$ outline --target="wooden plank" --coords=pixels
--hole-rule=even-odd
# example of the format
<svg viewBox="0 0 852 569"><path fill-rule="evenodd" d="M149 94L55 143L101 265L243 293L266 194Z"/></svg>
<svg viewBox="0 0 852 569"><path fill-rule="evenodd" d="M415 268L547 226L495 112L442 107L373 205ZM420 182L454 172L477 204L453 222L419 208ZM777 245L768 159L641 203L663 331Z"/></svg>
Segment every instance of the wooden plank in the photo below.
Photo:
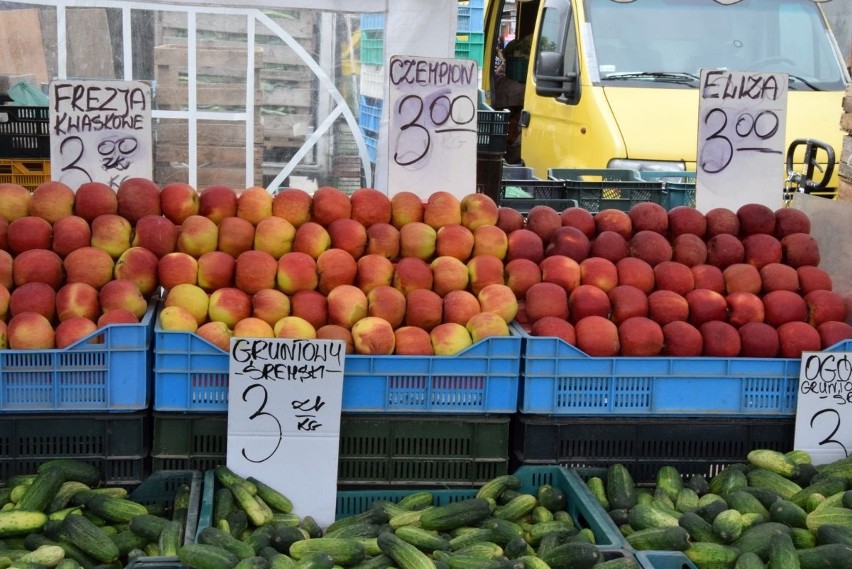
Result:
<svg viewBox="0 0 852 569"><path fill-rule="evenodd" d="M39 82L45 82L49 80L41 30L38 9L11 9L0 11L0 60L0 67L5 73L18 74L33 74Z"/></svg>
<svg viewBox="0 0 852 569"><path fill-rule="evenodd" d="M839 178L839 184L837 198L839 201L852 202L852 179Z"/></svg>
<svg viewBox="0 0 852 569"><path fill-rule="evenodd" d="M225 47L205 47L196 49L196 76L200 82L215 82L220 83L234 79L238 79L244 82L246 78L247 54L247 48ZM178 45L158 45L154 49L156 72L156 80L161 84L175 85L183 83L183 79L188 73L188 59L186 46ZM259 79L259 70L263 64L263 51L259 48L255 48L255 79ZM204 77L211 78L205 81Z"/></svg>
<svg viewBox="0 0 852 569"><path fill-rule="evenodd" d="M245 166L245 148L233 146L198 146L196 150L199 167L205 164L212 164L218 166ZM155 160L159 162L172 162L187 163L189 159L189 149L184 145L160 144L155 148ZM253 150L255 167L261 167L263 160L263 149L258 146Z"/></svg>
<svg viewBox="0 0 852 569"><path fill-rule="evenodd" d="M199 121L197 128L197 138L204 145L211 146L216 145L245 147L245 124L240 122L225 121L221 122L207 121ZM185 122L170 121L166 122L160 121L156 127L156 136L158 144L178 144L187 145L188 128ZM259 144L263 142L263 129L258 119L255 126L254 135L254 143Z"/></svg>
<svg viewBox="0 0 852 569"><path fill-rule="evenodd" d="M271 88L265 88L263 92L263 105L274 107L283 107L299 109L311 108L313 99L313 89L300 89L284 86L275 86Z"/></svg>
<svg viewBox="0 0 852 569"><path fill-rule="evenodd" d="M196 92L196 103L198 108L223 107L233 107L245 110L245 85L239 84L220 84L215 86L205 85L198 85ZM156 101L159 109L168 110L178 110L187 108L188 102L188 88L184 87L158 87L156 91ZM254 100L256 105L264 104L266 96L260 89L255 89Z"/></svg>
<svg viewBox="0 0 852 569"><path fill-rule="evenodd" d="M238 189L245 188L245 178L246 172L245 168L201 167L197 173L197 188L202 189L213 184L223 184ZM156 180L161 184L176 182L188 183L188 172L186 168L176 168L164 163L155 164ZM254 185L263 186L263 173L255 168L253 179Z"/></svg>
<svg viewBox="0 0 852 569"><path fill-rule="evenodd" d="M289 46L279 41L279 43L273 43L255 44L262 50L265 65L282 65L305 66L302 60ZM245 40L232 41L207 39L199 39L197 45L202 48L219 47L241 47L245 49ZM166 35L159 39L161 44L185 44L185 39L175 35ZM316 53L316 41L310 38L298 41L308 53Z"/></svg>
<svg viewBox="0 0 852 569"><path fill-rule="evenodd" d="M247 32L245 17L241 17L200 14L196 22L196 37L219 35L219 39L240 35L244 37ZM272 17L273 21L293 37L297 39L303 38L312 39L316 37L315 27L318 19L318 14L312 11L304 10L279 11L283 16ZM170 33L185 33L186 27L186 16L176 12L160 12L159 19L159 26L164 36ZM261 23L257 23L255 27L255 35L260 38L268 36L278 38L277 34Z"/></svg>

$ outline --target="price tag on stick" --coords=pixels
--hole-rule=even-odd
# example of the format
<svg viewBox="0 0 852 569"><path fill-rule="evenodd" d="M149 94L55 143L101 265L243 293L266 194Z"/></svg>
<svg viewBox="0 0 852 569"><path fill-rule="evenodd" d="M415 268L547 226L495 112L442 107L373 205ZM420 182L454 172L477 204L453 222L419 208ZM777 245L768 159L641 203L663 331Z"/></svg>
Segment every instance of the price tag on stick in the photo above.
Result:
<svg viewBox="0 0 852 569"><path fill-rule="evenodd" d="M85 182L102 182L116 190L123 180L130 178L152 179L151 88L143 82L74 80L57 80L50 83L49 92L49 129L51 145L51 173L53 180L62 182L75 190Z"/></svg>
<svg viewBox="0 0 852 569"><path fill-rule="evenodd" d="M811 454L814 464L823 464L847 457L852 449L852 352L803 352L801 364L796 414L794 448L806 451Z"/></svg>
<svg viewBox="0 0 852 569"><path fill-rule="evenodd" d="M293 502L294 512L302 516L310 515L324 528L335 520L340 423L345 352L345 344L339 340L308 340L232 338L230 347L227 457L227 466L243 477L253 476L284 494Z"/></svg>
<svg viewBox="0 0 852 569"><path fill-rule="evenodd" d="M721 69L701 70L696 175L696 208L705 212L718 206L734 210L747 203L761 203L775 210L783 205L783 184L785 169L785 152L786 110L788 77L782 73L739 72Z"/></svg>
<svg viewBox="0 0 852 569"><path fill-rule="evenodd" d="M425 200L436 191L448 191L460 199L466 195L475 192L477 151L477 100L478 66L474 60L424 58L416 56L392 56L389 65L388 187L413 191Z"/></svg>

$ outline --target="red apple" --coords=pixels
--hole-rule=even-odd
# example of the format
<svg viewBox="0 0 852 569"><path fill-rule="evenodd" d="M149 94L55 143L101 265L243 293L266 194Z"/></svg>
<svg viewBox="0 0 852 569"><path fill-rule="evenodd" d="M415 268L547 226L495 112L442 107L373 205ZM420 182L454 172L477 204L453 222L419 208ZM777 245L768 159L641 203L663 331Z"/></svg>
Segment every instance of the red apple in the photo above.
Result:
<svg viewBox="0 0 852 569"><path fill-rule="evenodd" d="M762 300L763 300L765 316L763 321L777 328L784 323L792 321L798 321L805 322L808 317L808 308L805 300L797 293L785 290L776 290L763 295Z"/></svg>
<svg viewBox="0 0 852 569"><path fill-rule="evenodd" d="M793 267L779 262L780 263L769 263L760 268L759 272L762 280L762 290L764 294L773 290L789 290L797 293L800 289L798 272Z"/></svg>
<svg viewBox="0 0 852 569"><path fill-rule="evenodd" d="M750 292L754 294L760 294L763 285L759 270L755 266L745 263L734 263L724 268L722 272L725 282L726 293L731 293L737 291L741 291Z"/></svg>
<svg viewBox="0 0 852 569"><path fill-rule="evenodd" d="M399 258L400 244L400 234L399 229L390 224L380 223L373 223L367 230L367 241L363 255L374 254L381 255L390 260L394 261Z"/></svg>
<svg viewBox="0 0 852 569"><path fill-rule="evenodd" d="M790 207L783 207L775 210L775 222L774 236L779 240L791 233L811 233L811 222L808 214L801 210Z"/></svg>
<svg viewBox="0 0 852 569"><path fill-rule="evenodd" d="M237 210L237 194L233 187L220 184L206 186L199 194L199 204L198 215L207 218L216 224L226 217L236 216Z"/></svg>
<svg viewBox="0 0 852 569"><path fill-rule="evenodd" d="M632 285L619 285L609 291L608 295L611 305L611 319L617 325L621 324L626 319L637 316L648 317L648 297L645 292Z"/></svg>
<svg viewBox="0 0 852 569"><path fill-rule="evenodd" d="M510 287L518 299L522 299L531 285L542 281L542 271L539 265L529 259L519 258L506 263L504 267L504 280L506 285ZM550 257L555 259L558 257Z"/></svg>
<svg viewBox="0 0 852 569"><path fill-rule="evenodd" d="M618 285L618 274L616 266L611 260L600 257L589 257L579 262L581 279L579 284L586 285L592 285L597 287L606 292Z"/></svg>
<svg viewBox="0 0 852 569"><path fill-rule="evenodd" d="M118 208L117 196L114 190L107 184L100 182L87 182L79 186L75 194L74 213L88 222L90 222L98 216L104 214L117 214Z"/></svg>
<svg viewBox="0 0 852 569"><path fill-rule="evenodd" d="M115 262L107 252L97 247L84 247L70 252L61 263L64 270L66 282L84 282L99 290L105 284L113 279ZM15 258L17 259L29 253L25 253ZM18 275L16 271L16 280Z"/></svg>
<svg viewBox="0 0 852 569"><path fill-rule="evenodd" d="M693 273L690 267L685 264L674 261L663 261L653 267L656 286L657 289L663 289L675 291L679 294L684 296L695 288L695 281Z"/></svg>
<svg viewBox="0 0 852 569"><path fill-rule="evenodd" d="M795 268L798 276L800 293L804 295L813 290L821 289L826 290L832 290L833 286L832 279L828 272L821 268L809 265L804 265Z"/></svg>
<svg viewBox="0 0 852 569"><path fill-rule="evenodd" d="M278 261L271 255L263 251L250 250L242 253L236 258L234 270L234 286L242 290L248 294L253 295L265 289L275 289L277 279Z"/></svg>
<svg viewBox="0 0 852 569"><path fill-rule="evenodd" d="M72 317L62 321L55 327L54 339L56 348L61 349L76 343L97 331L98 327L96 323L89 319L82 317Z"/></svg>
<svg viewBox="0 0 852 569"><path fill-rule="evenodd" d="M613 208L606 208L599 211L594 217L596 229L596 233L598 234L604 231L614 231L629 241L632 237L634 233L632 220L627 212Z"/></svg>
<svg viewBox="0 0 852 569"><path fill-rule="evenodd" d="M543 243L548 243L556 230L563 226L560 214L553 208L547 205L540 204L532 207L527 214L526 228L538 235Z"/></svg>
<svg viewBox="0 0 852 569"><path fill-rule="evenodd" d="M64 183L52 180L43 182L36 187L29 200L29 215L42 218L52 224L63 217L74 214L74 207L75 195L73 190Z"/></svg>
<svg viewBox="0 0 852 569"><path fill-rule="evenodd" d="M664 345L664 335L661 326L655 321L643 316L634 316L627 319L617 326L621 355L631 357L641 357L656 356L660 354Z"/></svg>
<svg viewBox="0 0 852 569"><path fill-rule="evenodd" d="M552 316L567 320L569 315L568 294L564 288L557 283L543 282L534 284L528 289L525 298L525 312L530 322L534 322L546 316Z"/></svg>
<svg viewBox="0 0 852 569"><path fill-rule="evenodd" d="M367 296L358 288L353 285L344 285L346 284L335 287L326 295L328 306L328 323L342 326L348 329L352 329L355 323L368 315L368 303Z"/></svg>
<svg viewBox="0 0 852 569"><path fill-rule="evenodd" d="M668 228L669 236L673 239L681 235L688 234L695 235L703 240L707 230L707 221L704 214L701 211L689 206L682 205L672 208L667 212L668 220Z"/></svg>
<svg viewBox="0 0 852 569"><path fill-rule="evenodd" d="M619 234L613 231L603 231L596 236L591 242L590 255L593 257L599 257L604 258L614 263L618 262L621 259L628 256L629 252L628 242Z"/></svg>
<svg viewBox="0 0 852 569"><path fill-rule="evenodd" d="M358 259L356 262L357 271L355 284L363 291L367 294L376 286L387 285L393 285L394 265L388 258L378 254L366 254Z"/></svg>
<svg viewBox="0 0 852 569"><path fill-rule="evenodd" d="M572 226L581 230L591 240L594 238L597 232L594 215L586 209L578 206L572 206L563 210L560 215L563 226Z"/></svg>
<svg viewBox="0 0 852 569"><path fill-rule="evenodd" d="M395 344L395 337L394 332L389 323L380 318L371 317L367 316L356 322L351 328L355 353L363 355L389 355L394 352Z"/></svg>
<svg viewBox="0 0 852 569"><path fill-rule="evenodd" d="M700 331L693 325L683 320L677 320L666 323L662 327L664 338L664 344L660 355L676 357L690 357L701 356L703 352L703 338Z"/></svg>
<svg viewBox="0 0 852 569"><path fill-rule="evenodd" d="M685 294L689 309L688 321L695 326L699 327L706 322L715 320L728 321L727 314L728 307L726 297L719 293L708 289L695 289Z"/></svg>
<svg viewBox="0 0 852 569"><path fill-rule="evenodd" d="M547 316L535 321L531 326L529 332L531 336L540 337L557 337L569 344L576 345L576 333L573 324L561 318L551 316Z"/></svg>
<svg viewBox="0 0 852 569"><path fill-rule="evenodd" d="M759 233L773 235L775 228L776 219L774 210L763 204L757 203L746 203L738 208L736 212L740 226L740 233L745 236Z"/></svg>
<svg viewBox="0 0 852 569"><path fill-rule="evenodd" d="M305 289L296 291L290 298L291 304L290 314L308 322L316 329L328 324L328 304L327 297L318 291Z"/></svg>
<svg viewBox="0 0 852 569"><path fill-rule="evenodd" d="M359 188L352 193L349 197L351 206L351 218L360 223L367 228L376 223L390 223L392 218L392 205L389 197L384 193L372 188Z"/></svg>
<svg viewBox="0 0 852 569"><path fill-rule="evenodd" d="M741 350L739 356L744 357L769 358L777 357L780 348L778 333L775 328L763 322L753 321L744 324L738 328L741 342Z"/></svg>
<svg viewBox="0 0 852 569"><path fill-rule="evenodd" d="M218 233L217 250L227 253L236 258L242 253L253 249L255 234L255 226L249 221L243 218L235 216L226 216L218 222Z"/></svg>
<svg viewBox="0 0 852 569"><path fill-rule="evenodd" d="M53 227L51 223L41 217L31 216L22 216L9 223L6 234L7 248L13 254L18 254L31 249L53 249Z"/></svg>
<svg viewBox="0 0 852 569"><path fill-rule="evenodd" d="M186 218L192 215L198 215L200 206L199 195L195 188L188 184L180 182L173 182L163 185L160 191L160 207L163 216L174 224L180 226ZM79 199L79 190L78 188L78 201Z"/></svg>
<svg viewBox="0 0 852 569"><path fill-rule="evenodd" d="M594 285L582 284L573 289L568 296L568 302L570 314L570 321L576 326L579 321L588 316L600 316L605 318L609 318L611 311L611 306L609 298L604 290Z"/></svg>
<svg viewBox="0 0 852 569"><path fill-rule="evenodd" d="M544 252L545 256L558 255L565 255L579 262L588 257L591 250L591 243L588 238L580 229L570 226L561 226L553 232L551 239L546 244Z"/></svg>
<svg viewBox="0 0 852 569"><path fill-rule="evenodd" d="M441 256L434 259L430 265L433 275L433 279L432 290L442 297L453 290L461 290L466 289L469 282L469 275L467 265L456 257L448 256Z"/></svg>
<svg viewBox="0 0 852 569"><path fill-rule="evenodd" d="M801 358L803 352L819 351L821 348L821 338L817 329L806 322L800 321L790 321L782 324L776 328L779 340L779 356L785 358Z"/></svg>
<svg viewBox="0 0 852 569"><path fill-rule="evenodd" d="M329 186L324 186L319 188L313 193L312 206L312 214L311 221L320 225L326 227L335 219L351 217L352 206L348 195L340 189Z"/></svg>
<svg viewBox="0 0 852 569"><path fill-rule="evenodd" d="M45 283L36 281L26 283L13 289L9 295L8 304L8 312L13 317L18 314L29 312L33 312L41 315L51 322L55 321L56 315L56 292L53 287Z"/></svg>
<svg viewBox="0 0 852 569"><path fill-rule="evenodd" d="M773 263L780 263L782 259L782 249L780 241L770 234L762 233L756 233L743 237L742 242L744 250L744 262L751 264L759 269L768 264Z"/></svg>
<svg viewBox="0 0 852 569"><path fill-rule="evenodd" d="M641 231L653 231L665 235L668 231L668 211L661 205L654 202L647 201L636 203L629 208L628 213L631 220L634 233Z"/></svg>
<svg viewBox="0 0 852 569"><path fill-rule="evenodd" d="M665 236L654 231L646 230L642 230L636 232L629 241L629 248L630 256L637 257L647 262L652 267L661 262L671 260L673 255L673 250L671 245Z"/></svg>
<svg viewBox="0 0 852 569"><path fill-rule="evenodd" d="M416 326L424 329L430 331L442 322L442 318L443 302L442 298L433 291L426 289L414 289L406 297L404 324L408 326Z"/></svg>
<svg viewBox="0 0 852 569"><path fill-rule="evenodd" d="M673 291L667 290L654 290L648 297L648 316L663 326L670 322L677 321L687 321L689 316L689 304L685 297Z"/></svg>
<svg viewBox="0 0 852 569"><path fill-rule="evenodd" d="M505 259L508 261L521 258L527 259L537 263L541 261L544 256L545 246L539 236L530 230L524 228L520 228L507 233L507 250Z"/></svg>
<svg viewBox="0 0 852 569"><path fill-rule="evenodd" d="M492 255L480 255L471 258L467 263L469 278L469 288L476 296L486 286L493 283L504 284L504 264L502 260Z"/></svg>
<svg viewBox="0 0 852 569"><path fill-rule="evenodd" d="M621 349L617 325L603 316L591 315L581 319L574 324L577 347L591 357L612 357L618 355Z"/></svg>
<svg viewBox="0 0 852 569"><path fill-rule="evenodd" d="M645 261L641 259L633 257L625 257L616 263L619 285L630 285L640 289L648 295L655 289L655 277L653 267Z"/></svg>
<svg viewBox="0 0 852 569"><path fill-rule="evenodd" d="M248 187L237 196L237 209L236 216L246 220L255 226L262 220L272 216L272 207L273 197L265 188L259 187Z"/></svg>
<svg viewBox="0 0 852 569"><path fill-rule="evenodd" d="M725 281L723 271L718 267L714 265L704 264L701 264L690 267L694 278L695 288L703 288L713 290L720 293L726 293Z"/></svg>
<svg viewBox="0 0 852 569"><path fill-rule="evenodd" d="M389 322L394 329L403 325L406 314L406 298L400 290L388 285L380 285L373 288L366 294L367 302L367 312L368 316L380 317Z"/></svg>
<svg viewBox="0 0 852 569"><path fill-rule="evenodd" d="M433 274L430 265L422 259L415 257L406 257L399 260L394 271L392 286L400 290L406 296L413 290L422 288L431 289L433 284Z"/></svg>
<svg viewBox="0 0 852 569"><path fill-rule="evenodd" d="M395 343L394 354L399 355L430 356L434 355L429 332L420 328L412 326L403 326L396 329L394 333L395 337Z"/></svg>
<svg viewBox="0 0 852 569"><path fill-rule="evenodd" d="M50 321L42 315L34 312L25 312L13 316L9 321L6 328L6 338L9 349L16 350L34 349L39 350L53 349L55 345L55 333Z"/></svg>
<svg viewBox="0 0 852 569"><path fill-rule="evenodd" d="M831 321L836 321L845 322L847 319L847 306L842 296L838 293L834 291L822 290L814 290L804 295L804 300L807 306L808 310L807 322L813 326L817 327L824 322Z"/></svg>
<svg viewBox="0 0 852 569"><path fill-rule="evenodd" d="M736 357L740 354L741 348L741 340L738 330L732 325L720 320L705 321L699 328L703 339L703 355L709 357L720 357L731 358Z"/></svg>
<svg viewBox="0 0 852 569"><path fill-rule="evenodd" d="M711 209L705 213L705 219L707 224L707 228L705 236L708 240L713 237L720 234L729 234L735 236L739 236L740 232L740 222L737 213L727 208L720 207Z"/></svg>
<svg viewBox="0 0 852 569"><path fill-rule="evenodd" d="M431 193L423 207L423 222L430 226L436 230L445 225L457 224L461 224L461 204L459 199L453 194L447 191L439 190Z"/></svg>
<svg viewBox="0 0 852 569"><path fill-rule="evenodd" d="M278 267L276 279L277 288L286 294L291 295L300 290L315 290L318 285L318 279L316 261L308 253L292 251L283 255L278 261Z"/></svg>
<svg viewBox="0 0 852 569"><path fill-rule="evenodd" d="M32 194L25 187L12 183L0 183L0 216L10 222L21 217L29 215L29 203Z"/></svg>
<svg viewBox="0 0 852 569"><path fill-rule="evenodd" d="M356 260L364 254L368 239L367 230L365 226L360 222L350 218L341 218L333 221L328 225L327 230L330 240L330 248L342 250L346 251L352 258Z"/></svg>
<svg viewBox="0 0 852 569"><path fill-rule="evenodd" d="M765 317L765 311L763 303L760 297L750 292L739 291L727 294L725 298L728 308L727 321L734 326L738 328L750 322L763 322Z"/></svg>
<svg viewBox="0 0 852 569"><path fill-rule="evenodd" d="M355 354L354 341L351 331L343 327L331 324L328 324L317 329L316 330L316 338L319 339L340 340L344 342L344 352L347 354Z"/></svg>
<svg viewBox="0 0 852 569"><path fill-rule="evenodd" d="M820 324L817 329L821 339L821 349L824 350L840 342L852 339L852 325L845 322L827 321Z"/></svg>
<svg viewBox="0 0 852 569"><path fill-rule="evenodd" d="M400 191L395 193L391 197L391 222L397 229L410 222L423 222L424 203L418 195L409 191Z"/></svg>
<svg viewBox="0 0 852 569"><path fill-rule="evenodd" d="M681 263L690 267L706 263L707 257L707 246L700 236L690 233L683 233L673 238L672 243L672 260Z"/></svg>
<svg viewBox="0 0 852 569"><path fill-rule="evenodd" d="M12 273L15 287L30 282L43 282L57 290L68 278L69 282L76 275L75 271L67 268L67 263L54 252L50 250L40 249L33 249L22 252L12 259ZM87 247L76 251L88 250Z"/></svg>
<svg viewBox="0 0 852 569"><path fill-rule="evenodd" d="M522 213L512 208L502 206L498 208L498 220L496 224L499 227L508 235L513 231L524 228L525 220Z"/></svg>
<svg viewBox="0 0 852 569"><path fill-rule="evenodd" d="M201 255L196 262L197 271L195 280L193 282L207 292L211 292L216 289L234 286L234 278L236 267L236 260L228 253L216 250L207 252Z"/></svg>
<svg viewBox="0 0 852 569"><path fill-rule="evenodd" d="M293 188L285 188L280 190L273 196L272 211L272 215L276 217L282 218L287 221L295 228L311 219L312 197L309 193L301 189Z"/></svg>
<svg viewBox="0 0 852 569"><path fill-rule="evenodd" d="M782 252L783 262L795 268L808 265L818 266L821 260L821 256L818 242L814 237L809 234L803 233L791 233L781 239Z"/></svg>

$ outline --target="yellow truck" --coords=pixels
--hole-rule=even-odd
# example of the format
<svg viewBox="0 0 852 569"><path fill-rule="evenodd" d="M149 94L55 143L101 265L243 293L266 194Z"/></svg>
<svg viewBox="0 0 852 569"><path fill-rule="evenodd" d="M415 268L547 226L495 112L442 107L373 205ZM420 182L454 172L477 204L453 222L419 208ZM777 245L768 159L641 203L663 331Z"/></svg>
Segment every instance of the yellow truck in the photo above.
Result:
<svg viewBox="0 0 852 569"><path fill-rule="evenodd" d="M540 177L546 177L548 168L627 168L642 171L695 171L698 130L700 70L704 69L783 73L788 75L786 144L798 139L813 139L829 144L839 156L844 134L839 127L844 89L851 80L842 55L819 4L811 0L526 0L490 0L485 13L485 63L482 74L482 87L494 108L508 108L511 112L510 142L517 126L520 160ZM824 191L833 196L837 187L837 166ZM804 147L794 157L795 168L803 168ZM515 38L503 46L508 31ZM828 153L816 154L824 162Z"/></svg>

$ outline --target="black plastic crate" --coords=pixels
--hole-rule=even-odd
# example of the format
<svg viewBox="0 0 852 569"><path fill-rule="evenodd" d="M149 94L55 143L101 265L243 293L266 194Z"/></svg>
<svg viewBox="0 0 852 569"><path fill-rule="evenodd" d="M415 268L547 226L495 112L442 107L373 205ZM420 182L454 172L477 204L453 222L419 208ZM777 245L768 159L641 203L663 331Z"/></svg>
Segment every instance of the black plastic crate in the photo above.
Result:
<svg viewBox="0 0 852 569"><path fill-rule="evenodd" d="M49 159L50 155L49 118L49 107L9 106L0 106L0 156L7 158L40 158Z"/></svg>
<svg viewBox="0 0 852 569"><path fill-rule="evenodd" d="M653 483L660 466L673 465L684 475L702 474L710 478L725 466L734 463L745 463L748 452L759 447L786 452L793 449L795 419L745 419L721 418L709 419L692 417L672 418L590 417L558 417L522 415L513 418L512 433L513 457L523 464L558 464L569 468L606 467L615 463L625 464L639 483Z"/></svg>
<svg viewBox="0 0 852 569"><path fill-rule="evenodd" d="M542 180L534 178L530 179L501 179L500 197L498 202L500 206L512 208L526 215L532 207L539 205L549 206L559 212L570 207L576 207L579 203L568 190L565 181L559 180Z"/></svg>
<svg viewBox="0 0 852 569"><path fill-rule="evenodd" d="M480 108L477 112L477 148L478 152L497 152L501 153L505 152L508 133L508 129L509 111L498 111Z"/></svg>
<svg viewBox="0 0 852 569"><path fill-rule="evenodd" d="M438 483L449 486L478 485L508 471L510 417L506 415L422 415L357 414L343 413L341 423L338 469L338 483L342 485L418 485ZM153 470L204 467L208 469L225 462L227 451L227 415L223 413L155 413L151 455Z"/></svg>
<svg viewBox="0 0 852 569"><path fill-rule="evenodd" d="M34 473L41 463L51 459L74 458L94 465L100 469L103 483L110 485L128 485L141 483L147 476L147 460L149 449L149 415L146 411L141 413L84 415L78 414L28 414L4 415L0 422L0 483L13 475Z"/></svg>
<svg viewBox="0 0 852 569"><path fill-rule="evenodd" d="M492 198L496 204L500 202L501 182L504 152L477 152L476 175L476 180L477 192L485 194Z"/></svg>

